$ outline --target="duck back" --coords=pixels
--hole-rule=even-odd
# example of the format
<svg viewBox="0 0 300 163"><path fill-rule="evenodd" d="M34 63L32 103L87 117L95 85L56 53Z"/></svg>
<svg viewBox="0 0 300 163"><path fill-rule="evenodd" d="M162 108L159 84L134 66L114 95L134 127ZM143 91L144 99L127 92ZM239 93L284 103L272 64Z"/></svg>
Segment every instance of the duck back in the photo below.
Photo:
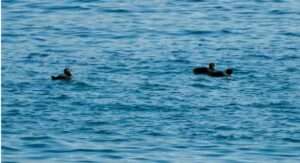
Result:
<svg viewBox="0 0 300 163"><path fill-rule="evenodd" d="M216 71L208 73L209 76L214 77L223 77L227 75L223 72L221 71Z"/></svg>
<svg viewBox="0 0 300 163"><path fill-rule="evenodd" d="M67 76L63 75L60 75L56 76L51 76L51 79L54 80L70 80L71 78Z"/></svg>
<svg viewBox="0 0 300 163"><path fill-rule="evenodd" d="M194 68L193 71L194 74L208 74L209 73L209 69L206 67L196 67L198 68Z"/></svg>

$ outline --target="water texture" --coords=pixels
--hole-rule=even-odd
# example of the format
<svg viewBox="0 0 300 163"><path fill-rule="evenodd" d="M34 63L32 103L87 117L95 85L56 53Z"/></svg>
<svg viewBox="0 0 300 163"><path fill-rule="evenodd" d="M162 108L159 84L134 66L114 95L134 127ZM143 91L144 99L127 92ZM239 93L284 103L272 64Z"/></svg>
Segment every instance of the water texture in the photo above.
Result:
<svg viewBox="0 0 300 163"><path fill-rule="evenodd" d="M133 0L64 0L58 1L42 0L2 0L2 161L6 163L30 163L53 162L76 163L116 162L156 162L160 163L177 162L183 163L188 162L300 162L300 4L298 0L168 0L153 0L149 1ZM192 75L193 67L206 65L210 62L216 62L217 69L234 68L233 77L226 79ZM51 81L49 76L59 74L66 67L71 68L75 78L70 81Z"/></svg>

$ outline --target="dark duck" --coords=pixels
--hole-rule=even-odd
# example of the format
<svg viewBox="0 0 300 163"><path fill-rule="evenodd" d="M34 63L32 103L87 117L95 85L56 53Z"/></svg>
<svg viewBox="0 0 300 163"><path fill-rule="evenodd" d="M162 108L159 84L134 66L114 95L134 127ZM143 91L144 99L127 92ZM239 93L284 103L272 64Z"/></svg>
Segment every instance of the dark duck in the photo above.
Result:
<svg viewBox="0 0 300 163"><path fill-rule="evenodd" d="M232 72L233 74L233 69L229 68L224 71L216 71L215 68L215 64L210 62L209 67L197 67L193 69L193 73L196 74L203 74L213 77L224 77L231 76Z"/></svg>
<svg viewBox="0 0 300 163"><path fill-rule="evenodd" d="M72 76L70 69L66 68L64 70L64 74L62 74L55 76L51 76L51 79L54 80L71 80Z"/></svg>

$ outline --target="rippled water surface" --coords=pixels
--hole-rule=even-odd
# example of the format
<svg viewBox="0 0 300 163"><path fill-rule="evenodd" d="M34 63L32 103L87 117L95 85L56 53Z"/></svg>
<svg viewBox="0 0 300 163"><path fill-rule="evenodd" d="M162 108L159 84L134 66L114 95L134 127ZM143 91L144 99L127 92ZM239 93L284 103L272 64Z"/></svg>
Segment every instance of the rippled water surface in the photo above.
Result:
<svg viewBox="0 0 300 163"><path fill-rule="evenodd" d="M153 0L149 1L135 0L68 0L60 1L42 0L2 0L2 161L8 163L20 163L61 162L67 163L118 162L259 162L300 162L300 0L215 0ZM234 68L233 78L211 78L192 74L192 67L206 65L211 62L216 62L217 69ZM71 67L75 79L69 81L51 81L50 76L61 72L66 67Z"/></svg>

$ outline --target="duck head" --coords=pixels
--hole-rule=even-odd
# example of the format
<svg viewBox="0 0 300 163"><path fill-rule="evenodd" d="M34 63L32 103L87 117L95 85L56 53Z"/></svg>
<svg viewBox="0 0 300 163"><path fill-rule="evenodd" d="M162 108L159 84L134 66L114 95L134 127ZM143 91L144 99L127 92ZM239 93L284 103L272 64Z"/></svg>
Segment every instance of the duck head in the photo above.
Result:
<svg viewBox="0 0 300 163"><path fill-rule="evenodd" d="M68 76L69 77L70 77L72 76L71 72L69 68L65 68L64 71L64 75Z"/></svg>
<svg viewBox="0 0 300 163"><path fill-rule="evenodd" d="M209 69L211 70L215 70L215 63L209 63Z"/></svg>
<svg viewBox="0 0 300 163"><path fill-rule="evenodd" d="M233 69L229 68L225 70L225 72L227 76L231 76L232 72L233 74Z"/></svg>

